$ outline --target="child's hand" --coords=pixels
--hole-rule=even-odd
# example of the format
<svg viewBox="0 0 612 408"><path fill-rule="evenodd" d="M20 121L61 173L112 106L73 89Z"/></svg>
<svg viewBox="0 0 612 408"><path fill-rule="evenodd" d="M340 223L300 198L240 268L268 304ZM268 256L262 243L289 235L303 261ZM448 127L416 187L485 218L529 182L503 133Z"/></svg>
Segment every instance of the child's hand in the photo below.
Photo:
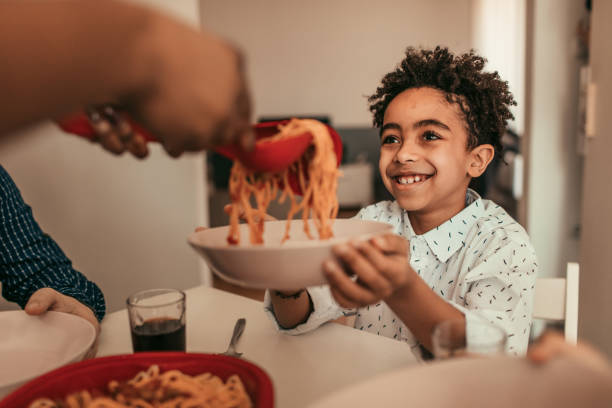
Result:
<svg viewBox="0 0 612 408"><path fill-rule="evenodd" d="M338 245L333 248L333 252L337 259L330 259L324 263L323 270L329 282L332 294L340 306L347 308L354 308L372 304L389 297L399 289L408 286L417 278L416 274L409 265L409 246L407 240L397 235L389 234L364 241ZM352 273L357 276L357 281L351 278Z"/></svg>

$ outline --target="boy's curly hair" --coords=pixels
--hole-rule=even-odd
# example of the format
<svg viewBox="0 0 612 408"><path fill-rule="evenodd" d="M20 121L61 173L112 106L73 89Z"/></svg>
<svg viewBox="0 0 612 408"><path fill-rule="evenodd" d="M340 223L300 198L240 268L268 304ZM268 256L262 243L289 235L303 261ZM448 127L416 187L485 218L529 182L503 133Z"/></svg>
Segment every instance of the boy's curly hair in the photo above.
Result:
<svg viewBox="0 0 612 408"><path fill-rule="evenodd" d="M380 128L383 123L384 114L390 102L399 94L408 89L423 87L435 88L445 93L448 102L457 104L465 116L469 134L468 147L470 149L482 144L491 144L497 153L501 152L502 146L500 140L506 129L507 121L514 118L509 107L517 104L509 90L507 81L502 81L497 72L490 73L481 71L487 61L483 57L476 55L473 50L466 54L455 55L446 48L437 46L434 50L407 48L406 55L396 70L385 75L375 93L368 98L374 126Z"/></svg>

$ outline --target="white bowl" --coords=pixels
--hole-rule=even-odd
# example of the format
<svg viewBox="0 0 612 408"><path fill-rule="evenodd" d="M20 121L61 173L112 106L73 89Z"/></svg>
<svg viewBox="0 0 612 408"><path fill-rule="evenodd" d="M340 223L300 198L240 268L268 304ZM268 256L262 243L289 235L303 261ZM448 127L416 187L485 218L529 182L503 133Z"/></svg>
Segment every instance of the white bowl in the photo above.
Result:
<svg viewBox="0 0 612 408"><path fill-rule="evenodd" d="M96 331L93 325L83 318L69 314L51 311L39 316L31 316L20 310L14 311L0 312L0 389L0 397L5 395L27 381L63 365L81 360L94 342L96 337Z"/></svg>
<svg viewBox="0 0 612 408"><path fill-rule="evenodd" d="M391 232L392 228L389 224L378 222L353 219L336 219L333 225L334 237L328 240L308 239L303 230L303 220L295 220L291 221L290 239L281 244L285 229L285 221L270 221L265 223L263 245L253 245L249 243L248 224L240 224L240 246L231 246L227 244L228 226L214 228L192 233L188 238L189 244L201 254L214 272L226 281L242 286L262 289L267 288L288 290L324 284L326 282L322 270L322 263L332 255L331 247L336 244L353 240L365 240L377 235ZM311 230L316 237L316 229L311 221Z"/></svg>

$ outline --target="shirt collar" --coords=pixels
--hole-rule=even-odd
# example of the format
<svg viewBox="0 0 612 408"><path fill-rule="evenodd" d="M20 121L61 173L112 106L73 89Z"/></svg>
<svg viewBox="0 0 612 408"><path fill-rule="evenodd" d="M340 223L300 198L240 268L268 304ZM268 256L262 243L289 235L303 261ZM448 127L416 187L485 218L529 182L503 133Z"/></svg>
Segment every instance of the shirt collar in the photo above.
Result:
<svg viewBox="0 0 612 408"><path fill-rule="evenodd" d="M465 245L465 236L474 223L481 217L484 211L483 203L481 197L474 190L468 189L466 195L466 207L460 212L439 226L421 235L425 240L432 251L441 262L446 262L454 253ZM407 216L407 212L405 212L405 218L408 224L410 231L409 237L416 236Z"/></svg>

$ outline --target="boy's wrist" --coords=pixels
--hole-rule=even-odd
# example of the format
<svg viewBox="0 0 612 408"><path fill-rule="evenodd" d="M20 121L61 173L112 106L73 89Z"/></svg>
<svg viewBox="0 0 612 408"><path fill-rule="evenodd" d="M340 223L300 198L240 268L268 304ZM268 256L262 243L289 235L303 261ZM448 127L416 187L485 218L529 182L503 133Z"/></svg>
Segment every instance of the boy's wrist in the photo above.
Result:
<svg viewBox="0 0 612 408"><path fill-rule="evenodd" d="M314 303L310 295L306 289L301 289L298 298L305 293L307 298L308 304L308 308L306 312L302 318L298 319L291 324L287 325L282 324L278 318L278 315L276 315L276 311L274 311L278 323L280 327L284 330L290 330L295 328L298 326L307 322L314 311Z"/></svg>

